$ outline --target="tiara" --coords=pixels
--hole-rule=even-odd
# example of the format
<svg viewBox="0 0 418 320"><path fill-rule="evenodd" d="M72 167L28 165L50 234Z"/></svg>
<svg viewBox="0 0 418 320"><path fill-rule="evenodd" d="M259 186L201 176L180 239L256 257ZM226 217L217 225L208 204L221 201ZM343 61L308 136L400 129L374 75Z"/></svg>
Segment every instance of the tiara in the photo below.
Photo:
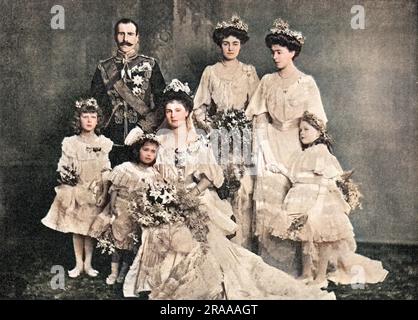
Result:
<svg viewBox="0 0 418 320"><path fill-rule="evenodd" d="M181 91L185 93L189 96L191 96L191 90L189 87L187 82L186 82L183 84L180 80L176 79L173 79L166 87L163 92L163 94L169 91L172 91L177 92Z"/></svg>
<svg viewBox="0 0 418 320"><path fill-rule="evenodd" d="M98 103L97 102L95 98L91 98L87 99L82 99L78 100L75 102L75 106L77 109L81 109L83 105L86 106L91 106L95 108L95 109L99 109Z"/></svg>
<svg viewBox="0 0 418 320"><path fill-rule="evenodd" d="M154 141L159 144L160 144L159 138L154 134L150 133L145 134L143 130L139 127L138 126L134 128L128 133L128 134L125 139L124 142L125 145L130 146L137 142L138 142L145 139Z"/></svg>
<svg viewBox="0 0 418 320"><path fill-rule="evenodd" d="M303 114L301 121L308 121L306 122L311 123L321 132L326 132L326 126L324 122L318 117L314 114L307 111L306 110Z"/></svg>
<svg viewBox="0 0 418 320"><path fill-rule="evenodd" d="M223 21L216 24L215 30L218 29L222 29L230 27L247 32L248 32L248 25L242 21L238 15L233 15L230 21Z"/></svg>
<svg viewBox="0 0 418 320"><path fill-rule="evenodd" d="M289 29L289 24L285 21L280 18L274 21L273 26L270 30L272 34L283 34L294 38L298 41L300 45L304 45L305 38L302 34L301 32Z"/></svg>

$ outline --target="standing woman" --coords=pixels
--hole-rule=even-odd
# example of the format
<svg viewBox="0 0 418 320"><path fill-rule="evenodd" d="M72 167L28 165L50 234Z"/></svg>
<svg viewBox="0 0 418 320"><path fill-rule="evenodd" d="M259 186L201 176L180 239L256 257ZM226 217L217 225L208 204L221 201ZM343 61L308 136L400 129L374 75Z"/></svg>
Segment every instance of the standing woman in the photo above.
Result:
<svg viewBox="0 0 418 320"><path fill-rule="evenodd" d="M280 208L290 185L288 178L281 174L275 175L268 170L269 166L280 163L288 167L291 155L296 151L301 149L298 126L305 110L318 116L325 124L327 120L318 88L312 76L304 74L295 66L294 61L299 54L304 43L304 37L300 32L289 29L289 25L281 19L277 19L264 40L271 53L278 72L267 74L262 78L258 87L254 94L246 111L247 118L253 119L255 141L253 151L257 158L257 175L254 190L255 212L255 234L259 239L258 247L259 253L266 262L287 272L294 275L299 275L301 265L298 247L296 243L272 238L267 231L270 219Z"/></svg>
<svg viewBox="0 0 418 320"><path fill-rule="evenodd" d="M259 82L259 79L254 66L242 63L238 59L241 48L249 39L248 32L248 27L239 17L234 15L230 21L225 21L218 23L213 33L213 40L218 45L221 50L222 56L221 61L206 67L202 75L194 100L194 120L197 127L204 130L208 133L212 130L214 120L216 113L228 110L245 110ZM234 215L240 227L234 240L238 243L248 248L251 246L251 195L253 187L251 176L241 168L235 172L242 171L239 176L240 184L239 190L233 195L231 199L234 211ZM243 163L243 159L232 159L229 157L228 161L236 168Z"/></svg>

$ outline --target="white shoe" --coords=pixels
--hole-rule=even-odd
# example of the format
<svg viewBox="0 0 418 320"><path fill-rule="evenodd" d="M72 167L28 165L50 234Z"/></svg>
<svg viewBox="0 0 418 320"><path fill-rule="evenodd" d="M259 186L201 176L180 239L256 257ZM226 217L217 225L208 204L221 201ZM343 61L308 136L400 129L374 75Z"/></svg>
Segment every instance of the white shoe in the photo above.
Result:
<svg viewBox="0 0 418 320"><path fill-rule="evenodd" d="M112 273L112 274L109 275L106 279L106 284L110 285L114 285L116 281L117 276L116 275Z"/></svg>
<svg viewBox="0 0 418 320"><path fill-rule="evenodd" d="M89 276L92 277L96 277L99 273L98 271L92 268L88 268L90 269L85 269L85 273Z"/></svg>
<svg viewBox="0 0 418 320"><path fill-rule="evenodd" d="M76 267L73 269L68 271L68 274L70 278L75 278L79 277L82 271L83 270Z"/></svg>

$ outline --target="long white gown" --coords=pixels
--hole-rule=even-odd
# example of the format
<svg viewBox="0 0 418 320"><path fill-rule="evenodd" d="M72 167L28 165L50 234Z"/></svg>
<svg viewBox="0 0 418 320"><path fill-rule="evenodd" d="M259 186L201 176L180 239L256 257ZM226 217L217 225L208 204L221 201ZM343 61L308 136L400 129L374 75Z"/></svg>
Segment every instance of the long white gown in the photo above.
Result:
<svg viewBox="0 0 418 320"><path fill-rule="evenodd" d="M207 243L203 244L196 241L189 230L183 225L177 224L144 230L142 245L125 279L123 290L125 297L135 297L142 291L150 290L149 299L335 299L335 295L314 287L308 286L285 273L265 263L259 256L228 240L225 235L234 231L237 227L233 221L229 219L232 213L232 208L226 200L221 200L213 190L208 189L201 194L202 206L209 216ZM184 182L188 187L193 187L196 179L206 176L217 188L223 183L222 170L216 163L212 151L203 139L190 133L189 145L186 151L187 157L181 168L175 165L175 149L170 141L172 134L167 132L162 139L157 162L164 177Z"/></svg>
<svg viewBox="0 0 418 320"><path fill-rule="evenodd" d="M232 71L225 69L221 62L207 66L203 72L201 79L194 98L194 116L197 122L204 123L211 126L212 117L209 110L214 107L216 111L237 110L245 110L253 94L259 83L259 79L255 68L251 65L239 62L236 68ZM250 250L253 245L253 232L252 228L253 220L253 208L252 204L253 186L253 178L249 169L241 163L248 162L243 155L233 156L230 149L229 163L233 162L236 172L242 170L243 172L240 176L240 184L239 188L230 200L238 227L236 234L232 241ZM223 135L220 135L216 140L217 144ZM225 143L221 139L220 144Z"/></svg>
<svg viewBox="0 0 418 320"><path fill-rule="evenodd" d="M301 258L298 244L289 240L282 240L272 237L269 233L269 223L283 203L285 197L290 187L290 182L284 175L272 173L265 169L266 162L280 163L289 168L292 154L301 148L299 137L299 123L304 111L308 111L326 122L327 120L322 103L319 90L313 77L296 70L288 79L281 78L278 73L267 74L262 78L258 87L253 95L246 112L247 117L251 119L260 115L267 113L271 121L254 131L256 136L253 153L258 156L260 144L268 145L268 152L264 152L264 157L258 157L258 169L254 188L255 214L255 223L254 232L258 239L258 252L266 262L295 276L301 272Z"/></svg>

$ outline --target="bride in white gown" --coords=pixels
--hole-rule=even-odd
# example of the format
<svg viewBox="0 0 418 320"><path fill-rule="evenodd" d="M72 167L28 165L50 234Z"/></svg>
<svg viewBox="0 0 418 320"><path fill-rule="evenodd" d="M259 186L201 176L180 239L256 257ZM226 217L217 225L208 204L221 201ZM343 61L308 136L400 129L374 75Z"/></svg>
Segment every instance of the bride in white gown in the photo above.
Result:
<svg viewBox="0 0 418 320"><path fill-rule="evenodd" d="M257 255L229 241L226 236L235 232L237 226L230 218L233 209L226 200L221 200L212 188L221 186L223 182L222 169L218 166L211 150L204 138L200 137L193 128L190 115L192 108L192 102L189 88L177 80L173 80L166 89L163 100L165 111L165 130L160 131L160 147L158 152L157 165L164 179L184 183L193 195L200 197L203 208L209 216L207 242L204 246L194 238L187 226L179 224L150 228L143 228L142 245L126 277L123 289L125 297L135 297L142 291L150 291L149 299L335 299L335 295L321 290L317 287L307 285L285 273L267 264Z"/></svg>

